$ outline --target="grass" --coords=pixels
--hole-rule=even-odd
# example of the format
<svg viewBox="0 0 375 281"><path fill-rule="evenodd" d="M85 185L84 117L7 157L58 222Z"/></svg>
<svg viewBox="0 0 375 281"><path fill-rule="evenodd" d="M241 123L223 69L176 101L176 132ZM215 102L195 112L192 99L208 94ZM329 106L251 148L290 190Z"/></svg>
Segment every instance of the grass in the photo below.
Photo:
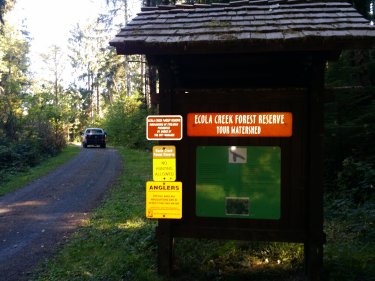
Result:
<svg viewBox="0 0 375 281"><path fill-rule="evenodd" d="M156 273L155 253L156 247L154 233L155 222L146 220L144 213L145 182L150 178L151 153L124 149L118 149L124 159L124 172L119 181L101 206L93 213L91 218L84 227L80 229L57 257L46 265L46 271L35 280L71 280L161 280Z"/></svg>
<svg viewBox="0 0 375 281"><path fill-rule="evenodd" d="M176 242L176 259L175 274L176 280L216 280L235 281L255 280L262 281L271 280L275 281L298 280L302 280L302 266L303 248L301 244L285 243L254 242L240 241L230 241L185 239Z"/></svg>
<svg viewBox="0 0 375 281"><path fill-rule="evenodd" d="M164 281L165 279L157 275L157 245L155 235L156 221L145 219L145 182L151 178L151 153L122 148L118 149L124 160L124 172L116 186L115 185L103 203L92 215L90 220L74 235L57 256L44 265L36 281L61 281L65 280L76 281L87 280L106 281L117 280L138 281ZM174 268L173 275L169 280L178 281L239 281L243 280L274 281L296 281L303 280L303 247L299 244L208 240L204 239L180 239L175 240ZM329 240L325 248L325 272L324 281L357 281L373 281L375 248L371 241L372 234L362 227L355 226L358 216L364 216L374 208L369 205L368 210L354 216L349 224L347 218L332 217L326 220L325 230ZM367 228L374 228L371 221L366 224ZM370 233L370 237L365 233Z"/></svg>
<svg viewBox="0 0 375 281"><path fill-rule="evenodd" d="M157 274L156 252L157 248L155 234L156 221L145 219L145 182L151 178L151 153L122 148L118 149L124 160L124 172L118 183L112 190L103 203L92 215L91 219L73 236L71 240L59 254L45 265L43 271L36 279L37 281L70 280L107 280L161 281L165 280ZM171 280L248 280L252 277L256 277L260 280L269 280L270 276L275 280L299 280L290 278L299 273L301 268L302 249L301 245L281 243L257 243L193 239L176 239L174 275Z"/></svg>
<svg viewBox="0 0 375 281"><path fill-rule="evenodd" d="M370 200L358 206L349 206L344 204L350 200L340 200L340 208L336 203L326 207L325 231L327 235L327 242L325 249L324 263L326 272L325 276L325 280L336 281L336 280L345 281L375 281L375 200Z"/></svg>
<svg viewBox="0 0 375 281"><path fill-rule="evenodd" d="M9 176L7 180L0 184L0 197L10 192L14 191L35 180L47 174L51 171L55 169L79 153L80 149L78 146L72 145L68 145L59 155L55 157L51 157L39 165L29 169L23 172L18 172Z"/></svg>

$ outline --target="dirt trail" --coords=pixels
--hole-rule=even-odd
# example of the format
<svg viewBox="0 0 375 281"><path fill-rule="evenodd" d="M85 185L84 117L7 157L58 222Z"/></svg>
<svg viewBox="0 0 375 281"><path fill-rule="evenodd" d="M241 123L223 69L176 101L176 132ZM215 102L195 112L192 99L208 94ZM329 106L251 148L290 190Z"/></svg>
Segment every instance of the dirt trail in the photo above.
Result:
<svg viewBox="0 0 375 281"><path fill-rule="evenodd" d="M111 149L90 148L84 149L74 158L50 174L36 181L13 193L0 197L0 281L29 280L30 276L37 265L52 254L56 249L82 222L93 207L97 206L104 193L119 176L122 168L121 158L115 150Z"/></svg>

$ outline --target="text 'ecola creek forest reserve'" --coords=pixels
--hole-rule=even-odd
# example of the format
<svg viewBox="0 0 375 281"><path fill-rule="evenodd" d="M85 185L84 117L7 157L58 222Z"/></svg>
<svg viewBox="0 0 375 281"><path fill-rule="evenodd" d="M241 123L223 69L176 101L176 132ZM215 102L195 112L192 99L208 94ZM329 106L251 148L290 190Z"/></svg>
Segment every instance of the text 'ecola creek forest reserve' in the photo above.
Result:
<svg viewBox="0 0 375 281"><path fill-rule="evenodd" d="M292 135L292 113L288 112L269 112L265 113L189 113L187 122L188 126L188 136L204 136L227 137L247 137L251 136L268 137L288 137Z"/></svg>

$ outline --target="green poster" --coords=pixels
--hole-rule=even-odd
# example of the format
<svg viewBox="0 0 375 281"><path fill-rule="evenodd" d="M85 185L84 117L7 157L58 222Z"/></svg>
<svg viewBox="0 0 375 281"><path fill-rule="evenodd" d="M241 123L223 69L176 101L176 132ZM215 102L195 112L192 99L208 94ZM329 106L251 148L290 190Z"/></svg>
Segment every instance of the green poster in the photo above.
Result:
<svg viewBox="0 0 375 281"><path fill-rule="evenodd" d="M200 217L214 217L260 219L280 219L280 196L281 152L280 147L260 146L237 147L233 146L198 146L196 152L196 215Z"/></svg>

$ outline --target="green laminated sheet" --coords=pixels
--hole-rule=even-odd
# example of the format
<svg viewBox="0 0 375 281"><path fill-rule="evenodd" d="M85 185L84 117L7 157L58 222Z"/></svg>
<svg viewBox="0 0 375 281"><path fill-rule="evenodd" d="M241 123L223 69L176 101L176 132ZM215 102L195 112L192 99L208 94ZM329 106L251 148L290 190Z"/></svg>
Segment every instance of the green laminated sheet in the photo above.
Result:
<svg viewBox="0 0 375 281"><path fill-rule="evenodd" d="M239 147L233 146L198 146L196 152L196 216L203 217L234 218L255 219L270 219L275 220L280 219L280 191L281 151L280 147L274 146L243 146Z"/></svg>

